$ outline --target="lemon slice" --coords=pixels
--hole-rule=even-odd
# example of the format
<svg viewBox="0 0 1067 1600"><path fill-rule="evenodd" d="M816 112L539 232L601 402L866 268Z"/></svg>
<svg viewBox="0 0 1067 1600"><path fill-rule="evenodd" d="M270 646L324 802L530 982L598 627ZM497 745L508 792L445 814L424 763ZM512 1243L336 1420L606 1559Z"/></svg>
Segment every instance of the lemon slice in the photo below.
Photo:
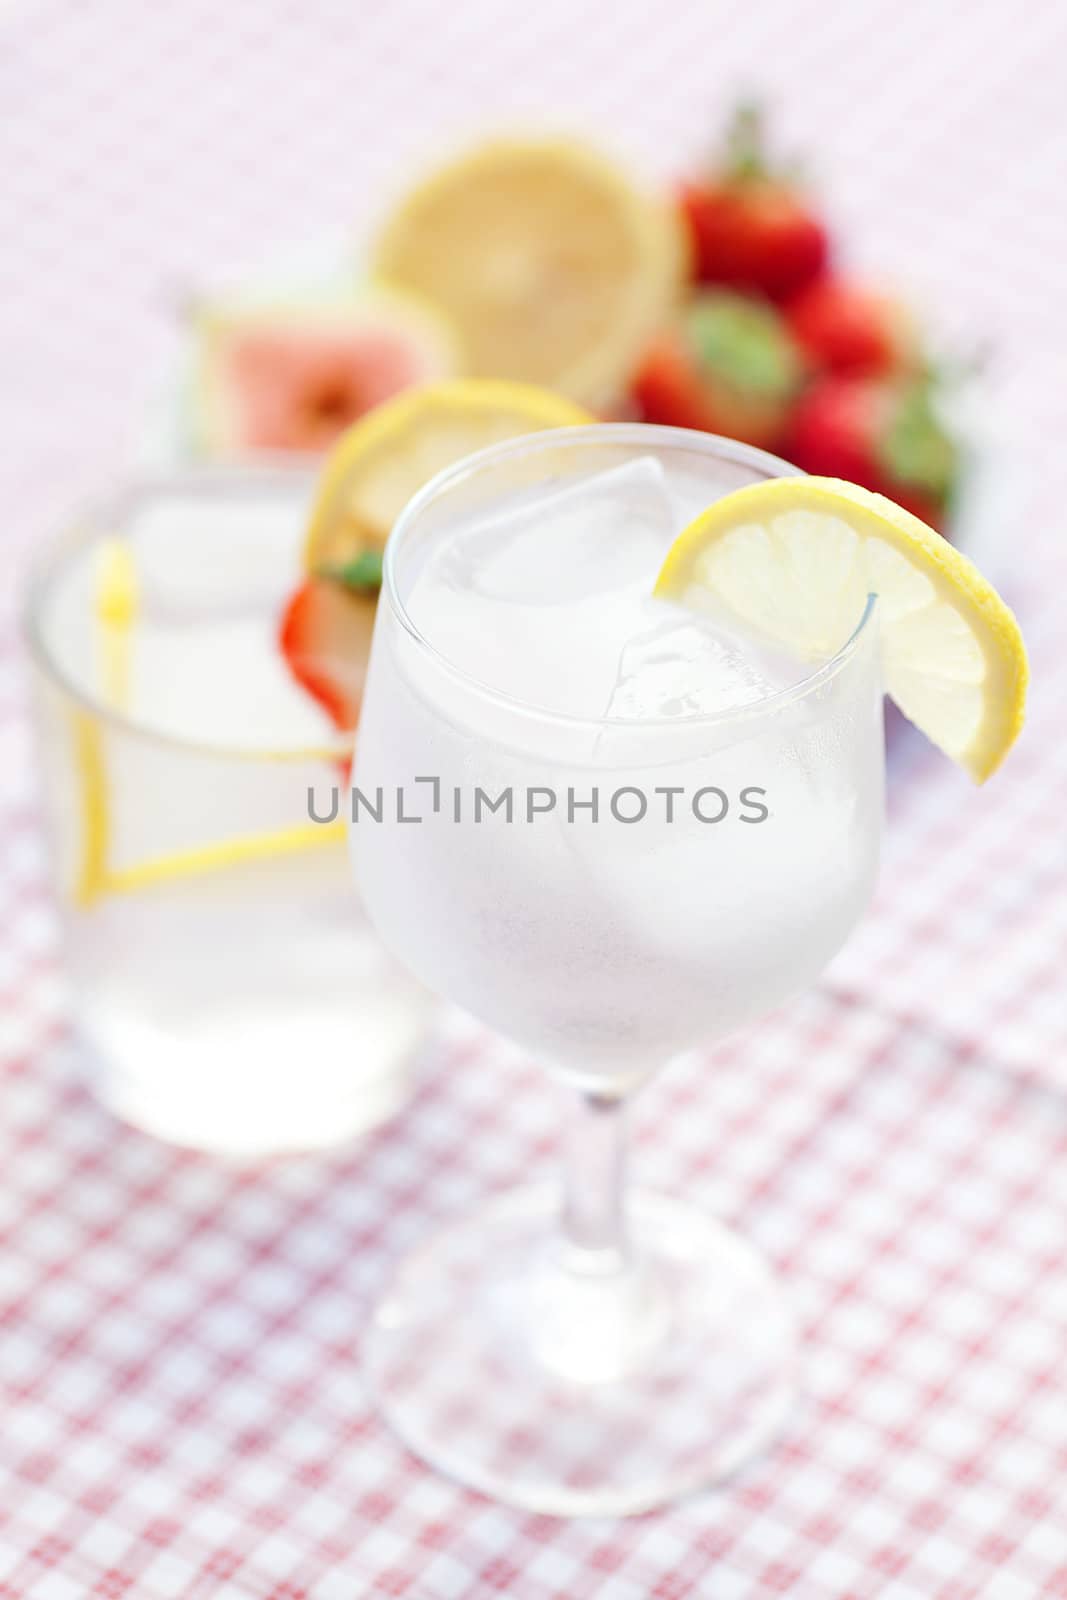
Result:
<svg viewBox="0 0 1067 1600"><path fill-rule="evenodd" d="M574 403L554 393L528 385L487 380L464 379L409 390L374 410L350 428L334 447L324 467L306 538L304 560L307 571L350 561L364 550L380 550L401 510L414 493L437 472L487 445L540 430L587 423L594 420Z"/></svg>
<svg viewBox="0 0 1067 1600"><path fill-rule="evenodd" d="M638 190L623 171L585 145L563 139L491 140L433 174L401 201L378 241L372 266L379 276L436 304L458 330L472 375L515 379L552 386L592 406L610 402L623 387L648 337L666 320L680 291L686 252L674 210Z"/></svg>
<svg viewBox="0 0 1067 1600"><path fill-rule="evenodd" d="M813 477L771 480L727 494L694 520L673 543L656 582L655 593L698 610L712 599L756 632L806 658L825 658L841 647L858 622L868 593L877 593L885 689L906 716L978 782L983 782L1003 760L1022 727L1028 672L1026 653L1016 618L973 564L931 528L887 499L840 480Z"/></svg>
<svg viewBox="0 0 1067 1600"><path fill-rule="evenodd" d="M137 577L130 548L126 540L109 537L102 542L97 558L96 577L96 609L98 625L99 670L108 703L116 709L125 709L129 698L131 669L130 662L130 638L137 616L139 600Z"/></svg>
<svg viewBox="0 0 1067 1600"><path fill-rule="evenodd" d="M106 722L97 712L79 707L71 711L72 760L79 821L78 850L70 893L76 906L86 910L105 897L144 890L168 882L339 843L344 833L343 821L327 824L301 823L294 826L214 841L121 866L114 865L114 808ZM132 684L133 633L140 609L138 574L128 541L110 537L101 543L95 566L93 598L99 689L106 707L122 714L129 709Z"/></svg>

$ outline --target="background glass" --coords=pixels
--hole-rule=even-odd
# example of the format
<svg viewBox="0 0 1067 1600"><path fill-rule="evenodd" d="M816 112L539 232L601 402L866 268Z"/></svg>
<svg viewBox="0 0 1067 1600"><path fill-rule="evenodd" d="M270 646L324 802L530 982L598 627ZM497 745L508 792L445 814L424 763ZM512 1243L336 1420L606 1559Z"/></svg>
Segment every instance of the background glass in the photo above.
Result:
<svg viewBox="0 0 1067 1600"><path fill-rule="evenodd" d="M324 827L309 820L308 790L316 790L318 815L328 815L331 791L343 783L352 740L329 732L312 703L289 681L275 643L276 618L300 571L299 551L313 479L301 470L185 472L135 485L88 515L48 554L32 586L27 615L44 783L78 1030L91 1048L95 1090L119 1115L168 1140L243 1156L324 1145L355 1135L395 1109L407 1093L409 1058L426 1025L429 997L383 950L352 895L340 822ZM101 562L117 549L132 552L138 592L136 621L126 629L111 627L95 612Z"/></svg>

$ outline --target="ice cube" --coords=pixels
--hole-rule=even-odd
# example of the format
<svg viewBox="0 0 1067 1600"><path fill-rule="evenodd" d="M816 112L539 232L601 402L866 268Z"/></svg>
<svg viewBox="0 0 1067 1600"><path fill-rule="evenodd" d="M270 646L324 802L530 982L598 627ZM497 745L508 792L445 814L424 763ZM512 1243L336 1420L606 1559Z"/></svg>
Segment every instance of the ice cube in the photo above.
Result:
<svg viewBox="0 0 1067 1600"><path fill-rule="evenodd" d="M606 720L668 719L716 713L759 701L784 684L772 677L750 647L702 616L650 597L641 607L647 623L621 647L616 678L604 712Z"/></svg>
<svg viewBox="0 0 1067 1600"><path fill-rule="evenodd" d="M334 735L331 723L315 702L291 677L278 647L272 614L257 617L209 618L193 623L145 619L136 625L130 641L131 680L128 710L159 732L200 743L252 749L309 747L330 742Z"/></svg>
<svg viewBox="0 0 1067 1600"><path fill-rule="evenodd" d="M332 738L332 726L314 701L295 683L278 648L276 630L280 607L299 578L306 517L307 485L296 479L228 493L224 486L209 485L201 492L185 491L155 496L131 518L128 535L137 573L138 607L129 642L131 670L129 710L158 730L180 738L247 748L312 746Z"/></svg>
<svg viewBox="0 0 1067 1600"><path fill-rule="evenodd" d="M438 651L477 680L530 704L576 716L598 717L611 690L620 649L631 632L635 609L650 591L674 527L662 466L652 458L641 458L559 489L515 499L502 512L456 528L422 569L408 603L414 622Z"/></svg>
<svg viewBox="0 0 1067 1600"><path fill-rule="evenodd" d="M563 605L654 576L674 531L675 517L662 463L645 456L531 499L525 495L520 502L456 535L442 560L442 577L450 585L493 599L527 605Z"/></svg>
<svg viewBox="0 0 1067 1600"><path fill-rule="evenodd" d="M124 527L134 559L137 604L130 624L110 636L99 614L99 545L88 545L63 568L50 597L44 626L49 647L66 674L90 693L159 733L200 743L247 749L312 747L332 740L333 727L316 703L291 677L277 645L277 620L282 604L299 574L300 502L292 497L258 498L246 507L206 493L201 497L159 497Z"/></svg>
<svg viewBox="0 0 1067 1600"><path fill-rule="evenodd" d="M144 616L185 620L210 616L253 615L278 602L281 582L293 582L299 571L306 521L306 491L298 484L295 488L274 486L254 495L228 496L223 490L210 488L201 493L162 495L150 501L131 518L128 535L137 575L139 611Z"/></svg>

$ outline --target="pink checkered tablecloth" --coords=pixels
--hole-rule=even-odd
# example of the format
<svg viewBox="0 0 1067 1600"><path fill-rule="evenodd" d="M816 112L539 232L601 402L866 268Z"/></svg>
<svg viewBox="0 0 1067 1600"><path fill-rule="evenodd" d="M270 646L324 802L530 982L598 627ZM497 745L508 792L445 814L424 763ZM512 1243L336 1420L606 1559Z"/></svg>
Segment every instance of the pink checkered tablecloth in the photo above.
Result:
<svg viewBox="0 0 1067 1600"><path fill-rule="evenodd" d="M1032 723L1008 769L983 793L916 750L894 789L887 868L876 909L819 989L709 1055L689 1057L650 1088L639 1112L638 1175L715 1208L770 1255L789 1286L805 1332L805 1398L779 1448L729 1487L643 1519L568 1524L504 1510L423 1471L370 1414L359 1367L361 1324L390 1260L440 1220L552 1162L557 1110L548 1084L510 1053L457 1021L445 1032L410 1111L356 1148L245 1172L169 1149L118 1125L88 1097L68 1019L45 872L8 585L0 658L0 1600L344 1600L391 1595L426 1600L676 1600L764 1596L1021 1600L1067 1594L1067 770L1063 541L1067 226L1066 14L1058 3L730 4L552 1L528 5L183 0L180 6L13 0L0 13L0 354L3 533L10 572L84 493L127 470L176 333L172 307L183 286L345 224L364 229L413 162L479 125L547 120L592 133L658 177L696 156L724 99L754 85L778 99L783 136L815 151L856 260L896 273L961 343L991 334L997 444L1018 488L1003 543L1036 666Z"/></svg>

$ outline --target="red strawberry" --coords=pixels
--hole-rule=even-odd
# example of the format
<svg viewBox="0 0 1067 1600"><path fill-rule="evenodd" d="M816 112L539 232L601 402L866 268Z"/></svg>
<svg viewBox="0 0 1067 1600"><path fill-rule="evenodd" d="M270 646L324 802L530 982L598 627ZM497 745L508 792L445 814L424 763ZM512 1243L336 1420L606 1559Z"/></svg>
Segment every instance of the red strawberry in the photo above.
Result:
<svg viewBox="0 0 1067 1600"><path fill-rule="evenodd" d="M660 337L647 351L632 388L646 421L718 433L769 448L778 442L802 376L801 362L786 325L771 305L728 292L698 295L677 329Z"/></svg>
<svg viewBox="0 0 1067 1600"><path fill-rule="evenodd" d="M316 575L305 580L289 600L279 626L280 649L295 680L317 700L339 730L351 730L358 721L375 614L374 590L365 584L350 584L340 574Z"/></svg>
<svg viewBox="0 0 1067 1600"><path fill-rule="evenodd" d="M690 236L695 277L700 283L720 283L765 294L773 299L783 299L820 275L828 259L829 245L826 230L794 186L772 172L765 161L760 114L750 106L738 110L727 138L727 158L723 168L704 181L685 185L680 196L682 215Z"/></svg>
<svg viewBox="0 0 1067 1600"><path fill-rule="evenodd" d="M919 356L916 332L907 311L892 299L866 287L841 278L828 277L812 283L791 299L786 312L793 333L817 368L858 375L876 375L915 368Z"/></svg>
<svg viewBox="0 0 1067 1600"><path fill-rule="evenodd" d="M951 504L959 467L957 446L936 414L930 381L925 378L895 380L826 376L812 384L795 405L783 451L797 466L810 473L842 478L888 496L934 527L942 527Z"/></svg>

